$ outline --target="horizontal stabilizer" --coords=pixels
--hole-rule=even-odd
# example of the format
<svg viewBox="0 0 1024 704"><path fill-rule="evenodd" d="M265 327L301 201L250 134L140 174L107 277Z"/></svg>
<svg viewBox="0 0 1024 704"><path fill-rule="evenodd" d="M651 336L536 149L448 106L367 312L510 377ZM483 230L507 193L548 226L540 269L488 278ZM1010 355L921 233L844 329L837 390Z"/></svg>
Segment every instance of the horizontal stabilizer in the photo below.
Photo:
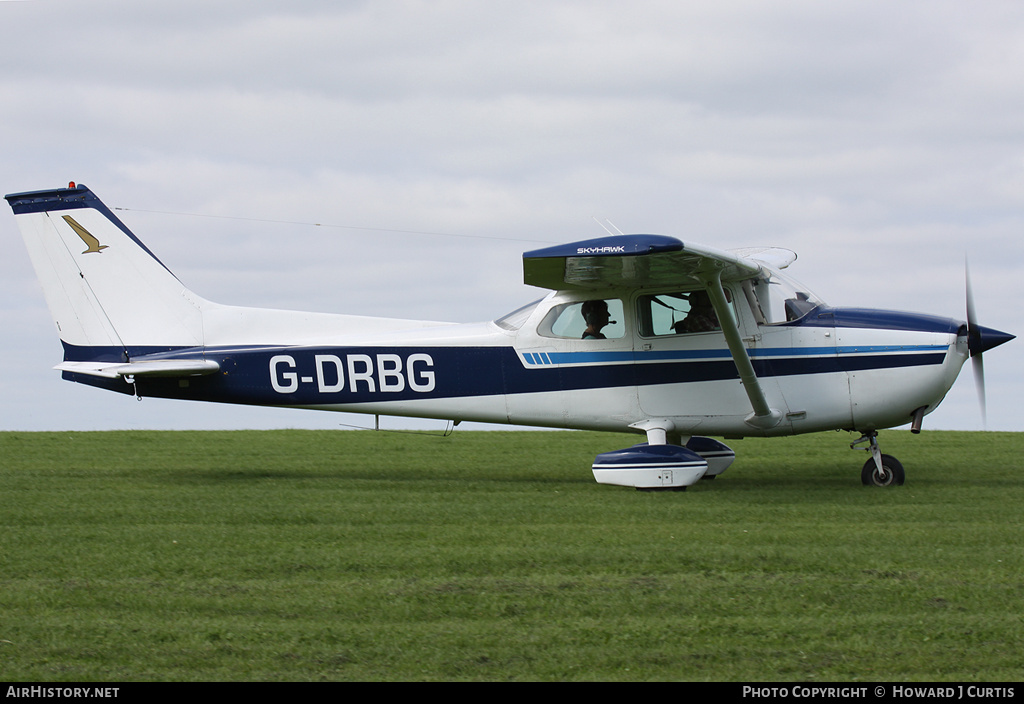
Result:
<svg viewBox="0 0 1024 704"><path fill-rule="evenodd" d="M163 377L186 377L207 375L219 371L220 365L215 361L189 359L189 360L162 359L149 361L137 361L128 363L90 362L64 362L53 368L63 371L107 378L113 378L134 376Z"/></svg>

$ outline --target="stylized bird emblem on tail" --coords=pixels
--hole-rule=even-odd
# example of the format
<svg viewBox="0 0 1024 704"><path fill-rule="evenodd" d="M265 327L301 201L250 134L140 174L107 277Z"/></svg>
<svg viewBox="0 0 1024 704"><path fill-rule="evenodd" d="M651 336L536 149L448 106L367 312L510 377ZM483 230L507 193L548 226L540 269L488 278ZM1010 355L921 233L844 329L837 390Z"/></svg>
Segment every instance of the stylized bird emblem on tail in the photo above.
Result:
<svg viewBox="0 0 1024 704"><path fill-rule="evenodd" d="M97 252L98 253L109 246L101 244L98 239L78 223L70 216L64 215L63 218L88 247L82 254Z"/></svg>

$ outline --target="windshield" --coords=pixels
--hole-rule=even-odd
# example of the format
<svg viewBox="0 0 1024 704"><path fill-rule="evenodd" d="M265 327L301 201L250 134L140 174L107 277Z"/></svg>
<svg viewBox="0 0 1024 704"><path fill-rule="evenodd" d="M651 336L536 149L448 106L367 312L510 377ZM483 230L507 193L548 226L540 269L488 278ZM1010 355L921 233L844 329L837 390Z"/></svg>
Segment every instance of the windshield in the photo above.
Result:
<svg viewBox="0 0 1024 704"><path fill-rule="evenodd" d="M805 286L776 270L765 268L770 277L758 282L755 287L756 297L767 324L775 324L789 322L801 318L817 308L828 305Z"/></svg>

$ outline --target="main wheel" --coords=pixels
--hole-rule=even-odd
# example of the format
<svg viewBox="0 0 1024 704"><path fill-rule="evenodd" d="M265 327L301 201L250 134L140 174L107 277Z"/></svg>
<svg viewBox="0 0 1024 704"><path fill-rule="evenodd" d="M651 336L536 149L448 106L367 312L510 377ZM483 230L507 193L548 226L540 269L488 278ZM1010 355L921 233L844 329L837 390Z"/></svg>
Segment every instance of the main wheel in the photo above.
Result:
<svg viewBox="0 0 1024 704"><path fill-rule="evenodd" d="M905 472L900 462L890 455L881 454L882 472L879 471L873 458L869 459L863 466L861 478L864 485L882 487L903 485L905 480Z"/></svg>

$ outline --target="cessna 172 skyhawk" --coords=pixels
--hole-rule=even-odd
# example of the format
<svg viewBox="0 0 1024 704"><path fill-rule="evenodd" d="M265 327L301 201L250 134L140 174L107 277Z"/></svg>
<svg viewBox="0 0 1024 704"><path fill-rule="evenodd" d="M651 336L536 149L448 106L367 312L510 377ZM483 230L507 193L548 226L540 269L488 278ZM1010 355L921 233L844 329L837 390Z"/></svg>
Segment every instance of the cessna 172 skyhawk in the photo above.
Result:
<svg viewBox="0 0 1024 704"><path fill-rule="evenodd" d="M66 188L6 195L18 220L65 351L58 368L65 379L125 393L155 397L646 434L646 443L596 456L592 470L598 482L647 489L678 489L723 472L735 458L728 446L707 437L779 436L835 429L858 430L871 455L861 471L864 484L902 484L905 472L898 462L878 449L877 430L910 423L914 432L943 399L967 359L1014 337L976 324L969 304L967 321L900 312L830 307L781 273L797 256L788 250L765 248L727 252L660 235L616 235L524 253L525 283L552 291L540 300L488 323L458 324L234 307L207 302L186 288L87 187L73 184Z"/></svg>

